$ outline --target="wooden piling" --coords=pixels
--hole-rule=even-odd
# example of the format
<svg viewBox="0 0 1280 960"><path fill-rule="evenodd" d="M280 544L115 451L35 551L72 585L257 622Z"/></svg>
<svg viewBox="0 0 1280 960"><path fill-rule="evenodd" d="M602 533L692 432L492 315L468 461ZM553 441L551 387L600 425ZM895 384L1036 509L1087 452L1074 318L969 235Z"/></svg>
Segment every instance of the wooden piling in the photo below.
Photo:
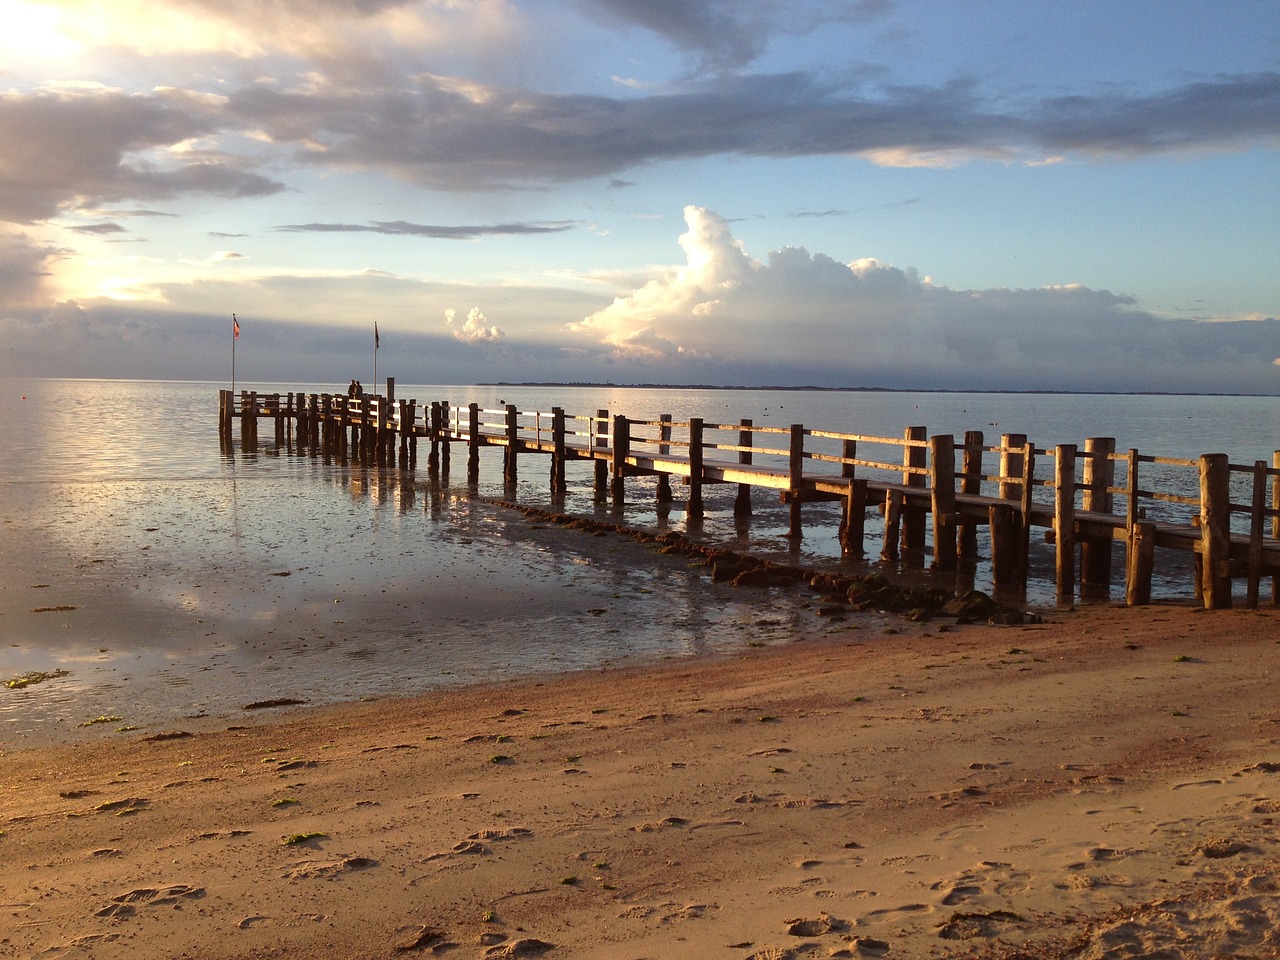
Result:
<svg viewBox="0 0 1280 960"><path fill-rule="evenodd" d="M596 411L595 427L593 431L594 445L597 449L607 449L609 445L609 414L607 409L601 409ZM604 459L597 457L594 460L594 491L597 499L604 499L609 489L608 464Z"/></svg>
<svg viewBox="0 0 1280 960"><path fill-rule="evenodd" d="M479 450L482 440L480 434L479 403L472 402L468 406L468 456L467 475L469 484L478 481L479 471Z"/></svg>
<svg viewBox="0 0 1280 960"><path fill-rule="evenodd" d="M747 483L739 483L735 499L733 511L736 517L747 517L752 515L751 496L751 486ZM738 446L750 448L753 442L752 419L741 419L738 437ZM752 451L748 449L738 451L738 464L743 465L750 465L752 461Z"/></svg>
<svg viewBox="0 0 1280 960"><path fill-rule="evenodd" d="M612 476L610 486L611 499L615 508L623 506L625 492L626 460L629 454L630 438L630 428L629 421L624 415L614 415L612 419L612 441L611 458Z"/></svg>
<svg viewBox="0 0 1280 960"><path fill-rule="evenodd" d="M1020 553L1018 546L1021 531L1014 506L1006 502L997 502L990 505L988 509L991 546L991 555L993 586L997 592L1005 592L1020 585Z"/></svg>
<svg viewBox="0 0 1280 960"><path fill-rule="evenodd" d="M1075 523L1075 468L1077 449L1075 444L1063 444L1055 447L1055 488L1053 532L1055 543L1055 578L1056 596L1059 603L1070 603L1075 594L1075 548L1076 544Z"/></svg>
<svg viewBox="0 0 1280 960"><path fill-rule="evenodd" d="M902 527L901 532L903 557L914 562L922 562L926 540L926 515L923 503L909 500L904 494L902 506ZM922 471L927 465L927 448L921 443L927 439L927 428L923 426L913 426L905 429L903 461L904 466L903 483L906 487L923 488L926 484L926 479Z"/></svg>
<svg viewBox="0 0 1280 960"><path fill-rule="evenodd" d="M1252 487L1249 542L1247 560L1247 572L1246 605L1247 609L1256 609L1258 605L1263 557L1263 542L1267 487L1267 466L1264 460L1256 460L1252 475Z"/></svg>
<svg viewBox="0 0 1280 960"><path fill-rule="evenodd" d="M670 456L670 442L672 438L672 414L664 413L659 416L659 441L658 452L660 457ZM671 487L669 473L662 472L658 474L655 499L657 504L661 505L670 504L674 499Z"/></svg>
<svg viewBox="0 0 1280 960"><path fill-rule="evenodd" d="M1271 536L1273 540L1280 540L1280 451L1274 451L1273 456L1273 466L1274 472L1271 478L1271 488L1270 507L1273 512L1271 520ZM1280 604L1280 572L1272 575L1272 604Z"/></svg>
<svg viewBox="0 0 1280 960"><path fill-rule="evenodd" d="M865 523L868 500L867 481L863 478L851 477L848 481L848 491L844 499L842 519L839 534L842 556L849 557L863 557L865 550Z"/></svg>
<svg viewBox="0 0 1280 960"><path fill-rule="evenodd" d="M957 561L956 488L954 438L951 434L933 436L929 442L929 451L933 548L934 555L933 568L940 571L955 571Z"/></svg>
<svg viewBox="0 0 1280 960"><path fill-rule="evenodd" d="M965 432L962 466L961 492L967 495L980 495L984 475L983 463L984 445L984 436L983 431L970 431ZM968 562L976 562L978 556L977 535L978 524L970 520L963 519L959 521L957 550L959 559Z"/></svg>
<svg viewBox="0 0 1280 960"><path fill-rule="evenodd" d="M553 446L550 483L552 496L556 498L563 498L567 491L565 463L566 457L566 422L564 410L560 407L552 407L552 442Z"/></svg>
<svg viewBox="0 0 1280 960"><path fill-rule="evenodd" d="M789 516L789 528L787 536L796 540L803 536L801 507L803 491L804 445L805 430L802 424L791 424L788 461L789 488L788 492Z"/></svg>
<svg viewBox="0 0 1280 960"><path fill-rule="evenodd" d="M689 472L689 489L686 514L689 519L701 519L704 515L704 507L702 489L703 485L704 443L704 422L702 418L691 418L689 422L689 446L688 450Z"/></svg>
<svg viewBox="0 0 1280 960"><path fill-rule="evenodd" d="M515 405L507 404L505 408L505 430L506 440L504 468L504 481L508 484L515 484L517 480L518 468L517 469L519 440L518 435L518 410Z"/></svg>
<svg viewBox="0 0 1280 960"><path fill-rule="evenodd" d="M1023 477L1019 486L1021 497L1020 510L1021 530L1018 544L1019 560L1019 575L1021 586L1025 590L1028 582L1030 562L1030 545L1032 521L1032 508L1035 485L1035 457L1036 451L1033 443L1026 442L1022 456Z"/></svg>
<svg viewBox="0 0 1280 960"><path fill-rule="evenodd" d="M1115 437L1096 437L1086 439L1084 461L1082 469L1081 509L1087 512L1112 513L1113 503ZM1094 536L1080 540L1080 592L1083 599L1104 599L1108 597L1112 571L1113 538Z"/></svg>
<svg viewBox="0 0 1280 960"><path fill-rule="evenodd" d="M1155 524L1140 519L1129 526L1127 539L1126 562L1126 604L1130 606L1142 606L1150 603L1156 533Z"/></svg>
<svg viewBox="0 0 1280 960"><path fill-rule="evenodd" d="M1228 456L1224 454L1207 454L1200 457L1201 542L1200 553L1203 566L1203 601L1206 609L1224 609L1232 606L1229 551L1230 477Z"/></svg>

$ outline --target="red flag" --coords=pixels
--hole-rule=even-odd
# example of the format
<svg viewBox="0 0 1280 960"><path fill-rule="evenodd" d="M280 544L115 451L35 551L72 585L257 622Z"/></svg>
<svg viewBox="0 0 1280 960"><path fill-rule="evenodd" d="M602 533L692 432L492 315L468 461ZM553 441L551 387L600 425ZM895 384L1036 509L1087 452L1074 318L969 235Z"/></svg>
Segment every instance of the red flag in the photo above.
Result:
<svg viewBox="0 0 1280 960"><path fill-rule="evenodd" d="M240 332L240 327L236 318L233 313L233 339L238 339Z"/></svg>

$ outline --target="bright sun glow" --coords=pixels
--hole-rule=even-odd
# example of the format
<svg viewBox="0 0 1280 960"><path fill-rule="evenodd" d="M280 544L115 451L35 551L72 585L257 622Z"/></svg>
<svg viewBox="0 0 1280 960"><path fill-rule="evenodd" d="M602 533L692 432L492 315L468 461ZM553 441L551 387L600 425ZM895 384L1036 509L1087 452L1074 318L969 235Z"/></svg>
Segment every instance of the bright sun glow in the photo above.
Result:
<svg viewBox="0 0 1280 960"><path fill-rule="evenodd" d="M36 3L28 3L21 0L0 0L0 22L5 25L0 35L0 53L6 65L15 60L32 60L73 56L81 50L81 44L62 27L66 15L60 9Z"/></svg>

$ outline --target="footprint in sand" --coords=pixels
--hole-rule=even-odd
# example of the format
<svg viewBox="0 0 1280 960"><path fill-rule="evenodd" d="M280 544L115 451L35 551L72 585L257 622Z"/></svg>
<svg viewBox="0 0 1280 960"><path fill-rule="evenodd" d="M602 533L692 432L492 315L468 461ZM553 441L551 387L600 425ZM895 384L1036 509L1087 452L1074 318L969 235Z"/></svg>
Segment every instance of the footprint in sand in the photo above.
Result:
<svg viewBox="0 0 1280 960"><path fill-rule="evenodd" d="M1176 784L1173 789L1177 790L1195 787L1205 787L1221 785L1223 781L1219 779L1212 779L1208 780Z"/></svg>
<svg viewBox="0 0 1280 960"><path fill-rule="evenodd" d="M963 903L982 894L983 890L980 886L964 884L952 887L941 900L942 905L951 906Z"/></svg>
<svg viewBox="0 0 1280 960"><path fill-rule="evenodd" d="M116 919L125 919L137 913L137 905L159 906L176 904L180 899L199 899L205 897L205 889L180 884L162 888L139 888L113 898L111 903L94 914L95 916Z"/></svg>
<svg viewBox="0 0 1280 960"><path fill-rule="evenodd" d="M258 923L268 920L268 917L261 915L252 915L244 918L238 922L237 927L242 930L247 929Z"/></svg>

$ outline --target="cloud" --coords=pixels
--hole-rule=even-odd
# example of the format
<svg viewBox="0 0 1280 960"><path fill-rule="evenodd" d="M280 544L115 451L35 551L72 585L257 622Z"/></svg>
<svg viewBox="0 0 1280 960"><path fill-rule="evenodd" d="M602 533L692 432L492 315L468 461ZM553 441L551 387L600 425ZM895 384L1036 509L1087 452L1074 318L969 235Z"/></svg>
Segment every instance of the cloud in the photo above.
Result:
<svg viewBox="0 0 1280 960"><path fill-rule="evenodd" d="M23 232L0 232L0 310L19 310L48 304L46 285L52 264L65 255L66 251L34 241Z"/></svg>
<svg viewBox="0 0 1280 960"><path fill-rule="evenodd" d="M452 336L457 340L468 343L492 342L502 339L504 335L503 331L497 326L486 326L488 320L478 307L472 307L468 313L466 320L459 326L455 326L456 313L452 308L445 310L445 317L446 325L451 328Z"/></svg>
<svg viewBox="0 0 1280 960"><path fill-rule="evenodd" d="M1071 283L1032 289L955 290L933 284L912 268L899 268L868 256L846 262L791 246L773 250L764 261L753 259L732 235L727 221L702 207L685 208L686 232L679 238L686 264L665 269L634 291L568 327L580 350L607 361L651 369L648 378L701 383L711 370L777 370L777 376L764 382L789 382L781 370L792 370L793 382L849 386L884 386L971 389L1063 389L1276 392L1280 382L1271 360L1280 353L1280 321L1209 323L1165 320L1139 310L1131 296Z"/></svg>
<svg viewBox="0 0 1280 960"><path fill-rule="evenodd" d="M648 96L616 98L597 95L541 93L434 74L418 74L413 88L354 88L328 80L304 90L284 90L261 84L230 95L226 110L245 127L260 128L277 144L293 144L302 163L336 168L379 170L430 188L454 190L510 189L600 177L616 183L621 172L655 162L731 155L785 158L806 155L853 155L888 166L949 166L979 158L1036 162L1063 154L1124 157L1177 150L1234 150L1255 143L1280 143L1280 72L1198 81L1154 95L1059 98L1015 104L986 100L968 80L927 87L845 88L802 73L721 77L687 82Z"/></svg>
<svg viewBox="0 0 1280 960"><path fill-rule="evenodd" d="M68 228L73 232L91 235L103 235L127 232L125 228L117 223L108 221L74 226Z"/></svg>
<svg viewBox="0 0 1280 960"><path fill-rule="evenodd" d="M484 236L531 235L565 232L578 225L576 221L559 221L524 223L501 223L489 225L433 225L410 223L403 221L384 222L373 221L368 224L316 223L285 225L274 227L276 231L291 232L362 232L444 239L473 239Z"/></svg>
<svg viewBox="0 0 1280 960"><path fill-rule="evenodd" d="M886 14L892 6L891 0L864 0L835 4L810 0L660 0L656 2L637 3L632 0L579 0L577 6L585 15L601 20L637 26L663 37L680 49L694 55L704 68L725 69L741 67L757 59L766 49L770 40L779 36L808 34L827 22L870 22Z"/></svg>
<svg viewBox="0 0 1280 960"><path fill-rule="evenodd" d="M7 145L0 159L0 220L27 224L47 219L65 207L97 205L127 199L166 199L189 193L233 197L259 197L279 191L283 185L240 167L232 158L187 157L167 149L216 130L220 123L216 102L173 90L134 96L102 87L0 92L0 139Z"/></svg>

